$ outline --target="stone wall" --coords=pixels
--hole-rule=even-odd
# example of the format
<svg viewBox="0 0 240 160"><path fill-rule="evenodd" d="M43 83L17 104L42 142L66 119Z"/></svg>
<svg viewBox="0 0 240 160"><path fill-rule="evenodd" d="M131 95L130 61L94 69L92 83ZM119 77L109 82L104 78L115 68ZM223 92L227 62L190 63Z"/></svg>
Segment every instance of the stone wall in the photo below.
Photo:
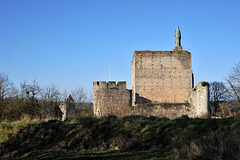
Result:
<svg viewBox="0 0 240 160"><path fill-rule="evenodd" d="M72 108L75 108L75 102L70 94L69 97L62 102L60 103L59 107L62 113L62 119L63 121L68 118L71 117L70 112Z"/></svg>
<svg viewBox="0 0 240 160"><path fill-rule="evenodd" d="M112 114L118 116L136 115L153 116L173 118L183 115L187 115L190 117L204 117L209 114L208 104L209 102L209 86L207 82L199 82L193 89L193 78L191 62L191 55L188 51L174 49L174 51L135 51L132 62L132 92L126 89L126 82L111 82L99 81L93 83L94 115L100 117Z"/></svg>
<svg viewBox="0 0 240 160"><path fill-rule="evenodd" d="M195 116L200 117L210 114L209 113L209 84L206 82L199 82L193 89L190 96L191 102L191 106L193 106L195 111L196 111L197 115Z"/></svg>
<svg viewBox="0 0 240 160"><path fill-rule="evenodd" d="M131 102L131 91L127 89L126 88L126 82L118 82L117 85L115 81L104 82L106 81L98 81L93 83L93 96L94 102L93 100L94 110L94 115L98 117L108 115L125 116L129 114Z"/></svg>
<svg viewBox="0 0 240 160"><path fill-rule="evenodd" d="M196 117L197 115L197 114L194 109L195 108L188 103L176 104L169 104L165 103L167 104L137 104L137 105L132 107L130 113L131 111L131 115L135 115L152 116L163 117L167 117L172 119L183 115L187 115L190 117Z"/></svg>
<svg viewBox="0 0 240 160"><path fill-rule="evenodd" d="M156 116L161 117L175 118L183 115L187 115L192 118L196 118L197 117L201 118L210 116L209 115L209 84L206 82L199 82L192 90L189 96L190 100L190 103L170 103L154 104L148 103L150 104L137 104L131 108L131 115Z"/></svg>
<svg viewBox="0 0 240 160"><path fill-rule="evenodd" d="M63 121L67 118L69 113L69 109L68 102L64 101L60 103L59 107L62 113L62 119Z"/></svg>
<svg viewBox="0 0 240 160"><path fill-rule="evenodd" d="M132 101L133 106L137 104L146 103L160 104L163 103L190 103L190 95L193 85L192 75L191 56L190 52L184 51L180 51L174 50L176 51L135 51L132 62L132 94L133 92Z"/></svg>

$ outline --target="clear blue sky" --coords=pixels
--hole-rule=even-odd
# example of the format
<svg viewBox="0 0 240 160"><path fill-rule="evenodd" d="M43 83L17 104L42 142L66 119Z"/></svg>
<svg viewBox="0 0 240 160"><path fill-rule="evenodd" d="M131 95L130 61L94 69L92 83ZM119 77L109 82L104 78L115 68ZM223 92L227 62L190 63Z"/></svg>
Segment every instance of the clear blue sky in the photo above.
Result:
<svg viewBox="0 0 240 160"><path fill-rule="evenodd" d="M82 87L88 92L92 92L92 85L93 81L109 81L109 68L111 65L112 75L112 80L121 81L127 81L129 89L131 87L131 61L135 50L173 50L174 46L174 31L179 25L182 35L182 43L183 49L192 52L192 65L195 76L195 84L200 81L221 81L240 60L240 0L198 0L200 1L183 0L94 0L0 0L0 72L8 73L11 80L17 85L26 80L31 83L35 78L41 86L45 86L54 83L59 86L61 90Z"/></svg>

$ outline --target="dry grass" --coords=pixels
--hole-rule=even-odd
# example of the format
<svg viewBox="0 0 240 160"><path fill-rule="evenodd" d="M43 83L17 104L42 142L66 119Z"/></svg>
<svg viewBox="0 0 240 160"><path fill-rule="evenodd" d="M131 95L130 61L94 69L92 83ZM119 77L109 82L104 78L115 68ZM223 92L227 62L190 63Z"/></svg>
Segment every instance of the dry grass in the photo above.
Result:
<svg viewBox="0 0 240 160"><path fill-rule="evenodd" d="M232 118L224 119L191 119L187 116L183 116L172 120L165 118L135 116L131 116L119 118L114 116L109 116L100 119L89 117L80 117L63 121L54 120L46 121L27 121L5 122L0 123L0 131L1 135L0 148L0 157L24 158L29 159L39 157L57 157L56 153L60 153L59 157L71 156L76 156L79 151L84 158L83 151L88 151L90 157L100 152L107 152L106 156L113 155L108 153L114 151L120 154L126 152L130 154L136 152L149 152L149 159L156 157L155 159L169 159L169 155L172 155L171 159L205 159L209 158L214 159L228 159L228 157L233 159L239 156L240 151L238 147L240 143L240 122ZM152 150L161 150L161 153L154 152L154 156Z"/></svg>

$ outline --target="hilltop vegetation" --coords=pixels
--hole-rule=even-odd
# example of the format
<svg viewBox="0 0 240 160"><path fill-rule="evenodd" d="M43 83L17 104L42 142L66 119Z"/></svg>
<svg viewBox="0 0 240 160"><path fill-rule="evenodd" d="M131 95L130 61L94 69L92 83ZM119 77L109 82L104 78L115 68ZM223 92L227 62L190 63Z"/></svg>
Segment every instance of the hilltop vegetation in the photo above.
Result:
<svg viewBox="0 0 240 160"><path fill-rule="evenodd" d="M74 100L74 104L69 108L71 117L86 115L93 115L92 107L91 98L88 97L86 92L83 88L79 88L71 89L70 91L66 90L60 93L60 89L54 84L49 85L44 87L39 85L35 79L32 83L28 83L25 81L18 86L17 86L9 79L8 74L4 73L0 73L0 122L5 120L12 121L23 120L23 119L27 120L40 119L40 120L47 119L62 119L63 113L59 107L61 102L65 100L71 95Z"/></svg>
<svg viewBox="0 0 240 160"><path fill-rule="evenodd" d="M63 121L54 120L46 121L30 121L0 122L0 156L2 159L6 158L46 159L66 159L70 158L87 159L207 159L238 159L240 151L239 145L240 143L240 122L234 118L222 119L190 119L186 115L172 120L165 118L134 116L119 118L113 116L109 116L100 119L91 117L80 117Z"/></svg>

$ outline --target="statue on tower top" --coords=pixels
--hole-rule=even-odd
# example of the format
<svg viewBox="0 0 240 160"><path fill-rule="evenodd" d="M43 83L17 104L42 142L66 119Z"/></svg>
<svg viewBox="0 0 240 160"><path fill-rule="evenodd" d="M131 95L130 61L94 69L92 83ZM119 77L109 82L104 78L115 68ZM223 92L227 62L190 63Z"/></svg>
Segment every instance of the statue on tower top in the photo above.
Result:
<svg viewBox="0 0 240 160"><path fill-rule="evenodd" d="M176 46L181 46L181 33L179 27L177 27L177 30L175 32L175 42Z"/></svg>
<svg viewBox="0 0 240 160"><path fill-rule="evenodd" d="M179 27L177 27L177 31L176 29L174 33L175 37L175 46L174 50L182 51L181 42L181 33Z"/></svg>

